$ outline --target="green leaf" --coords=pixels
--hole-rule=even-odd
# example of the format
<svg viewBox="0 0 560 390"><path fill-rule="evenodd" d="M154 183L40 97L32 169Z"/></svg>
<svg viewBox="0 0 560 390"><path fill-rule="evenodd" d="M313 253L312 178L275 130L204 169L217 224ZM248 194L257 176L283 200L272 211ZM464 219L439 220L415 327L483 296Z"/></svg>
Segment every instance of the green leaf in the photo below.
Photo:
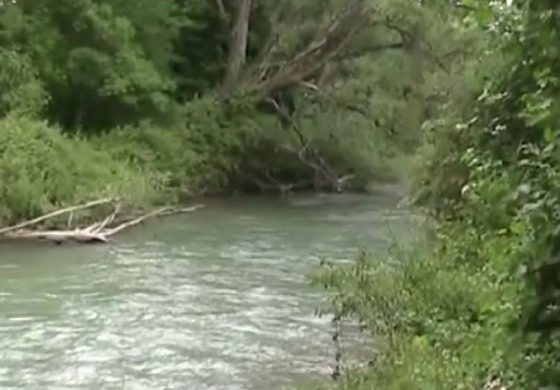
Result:
<svg viewBox="0 0 560 390"><path fill-rule="evenodd" d="M551 127L546 127L543 132L543 136L545 141L550 143L551 142L554 140L554 133Z"/></svg>
<svg viewBox="0 0 560 390"><path fill-rule="evenodd" d="M475 17L477 22L481 25L485 25L488 24L492 16L492 14L490 8L488 4L479 4L475 13Z"/></svg>

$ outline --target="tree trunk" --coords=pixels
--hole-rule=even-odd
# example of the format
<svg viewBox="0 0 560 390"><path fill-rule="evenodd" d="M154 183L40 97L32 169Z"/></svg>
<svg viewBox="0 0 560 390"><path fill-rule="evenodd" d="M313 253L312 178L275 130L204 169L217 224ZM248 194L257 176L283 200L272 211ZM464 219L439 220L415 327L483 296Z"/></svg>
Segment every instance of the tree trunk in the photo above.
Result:
<svg viewBox="0 0 560 390"><path fill-rule="evenodd" d="M234 23L232 28L229 47L228 61L225 78L222 87L222 94L227 97L234 90L238 83L245 64L250 16L252 0L236 0L236 14Z"/></svg>

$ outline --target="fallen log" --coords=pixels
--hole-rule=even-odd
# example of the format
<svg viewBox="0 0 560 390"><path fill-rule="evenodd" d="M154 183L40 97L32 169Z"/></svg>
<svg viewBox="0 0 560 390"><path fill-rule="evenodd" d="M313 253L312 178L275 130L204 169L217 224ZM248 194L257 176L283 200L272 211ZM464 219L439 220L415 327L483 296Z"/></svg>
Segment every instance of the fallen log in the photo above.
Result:
<svg viewBox="0 0 560 390"><path fill-rule="evenodd" d="M38 224L39 223L63 214L94 207L99 205L111 203L115 200L111 198L107 198L93 201L79 205L64 208L44 215L39 217L10 226L4 228L0 228L0 235L4 235L4 234Z"/></svg>
<svg viewBox="0 0 560 390"><path fill-rule="evenodd" d="M48 230L46 231L18 231L5 234L4 237L13 240L17 239L24 240L41 240L50 241L56 243L68 242L71 241L79 243L105 243L109 241L105 235L101 233L93 233L83 230L76 230L64 231Z"/></svg>
<svg viewBox="0 0 560 390"><path fill-rule="evenodd" d="M110 199L104 199L96 201L90 202L80 205L69 207L49 213L31 220L22 222L15 225L0 229L0 239L15 240L43 240L60 244L64 242L87 243L105 243L109 242L111 237L124 230L139 224L150 218L166 216L195 211L205 206L201 204L183 208L171 207L164 207L147 213L132 219L127 219L115 225L114 224L120 211L120 205L116 204L114 211L108 216L101 221L92 224L86 227L66 230L31 230L30 227L35 226L51 218L76 211L81 210L108 203L114 200Z"/></svg>

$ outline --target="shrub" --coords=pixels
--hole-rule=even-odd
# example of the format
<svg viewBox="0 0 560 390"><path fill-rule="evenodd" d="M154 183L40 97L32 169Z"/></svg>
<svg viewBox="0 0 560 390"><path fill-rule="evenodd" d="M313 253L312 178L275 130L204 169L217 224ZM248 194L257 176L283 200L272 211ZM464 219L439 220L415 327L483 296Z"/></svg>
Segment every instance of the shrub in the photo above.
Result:
<svg viewBox="0 0 560 390"><path fill-rule="evenodd" d="M154 200L157 194L154 185L154 178L150 174L133 168L112 158L109 154L95 149L85 141L63 136L59 129L48 125L44 122L12 115L0 120L0 224L6 224L32 217L52 209L73 203L77 203L106 196L118 196L131 203L139 204Z"/></svg>
<svg viewBox="0 0 560 390"><path fill-rule="evenodd" d="M370 332L381 335L385 343L374 367L363 372L350 371L336 387L344 389L531 389L558 388L560 384L560 288L560 229L558 223L560 212L559 106L560 70L557 51L550 50L554 37L558 37L558 4L531 0L522 8L496 6L497 16L491 27L509 39L502 51L510 66L498 68L498 76L487 79L471 106L455 107L450 116L440 113L430 156L424 166L422 203L435 217L436 226L430 238L423 238L428 250L415 247L406 255L401 251L396 262L380 263L365 255L349 268L328 266L315 277L315 282L324 285L331 293L326 312L359 319ZM487 2L482 2L479 17L489 10Z"/></svg>

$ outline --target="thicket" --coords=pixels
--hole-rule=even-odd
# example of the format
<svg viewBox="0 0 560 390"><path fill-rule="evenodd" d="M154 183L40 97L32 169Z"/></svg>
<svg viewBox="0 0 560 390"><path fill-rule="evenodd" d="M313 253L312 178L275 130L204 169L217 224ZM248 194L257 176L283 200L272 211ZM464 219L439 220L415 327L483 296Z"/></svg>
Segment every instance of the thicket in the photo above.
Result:
<svg viewBox="0 0 560 390"><path fill-rule="evenodd" d="M67 204L103 194L119 196L138 203L164 202L195 194L226 192L287 191L314 189L338 191L364 188L370 181L395 179L404 169L407 156L413 153L422 140L421 124L433 106L425 80L441 65L439 55L455 38L444 41L432 38L444 36L449 26L439 22L439 14L448 4L429 5L399 0L376 2L365 0L250 1L102 0L20 0L0 2L0 224L10 223Z"/></svg>
<svg viewBox="0 0 560 390"><path fill-rule="evenodd" d="M428 145L417 187L417 204L431 216L433 227L410 248L395 248L388 259L381 260L365 253L354 265L342 267L328 262L314 276L314 282L325 286L330 293L325 311L338 319L349 318L359 321L369 334L382 340L369 368L348 370L332 387L342 389L560 389L560 267L559 256L560 176L559 129L560 55L559 46L560 6L554 1L528 0L517 2L470 2L462 7L461 26L484 31L487 49L472 54L463 71L455 74L458 100L451 97L427 126Z"/></svg>

